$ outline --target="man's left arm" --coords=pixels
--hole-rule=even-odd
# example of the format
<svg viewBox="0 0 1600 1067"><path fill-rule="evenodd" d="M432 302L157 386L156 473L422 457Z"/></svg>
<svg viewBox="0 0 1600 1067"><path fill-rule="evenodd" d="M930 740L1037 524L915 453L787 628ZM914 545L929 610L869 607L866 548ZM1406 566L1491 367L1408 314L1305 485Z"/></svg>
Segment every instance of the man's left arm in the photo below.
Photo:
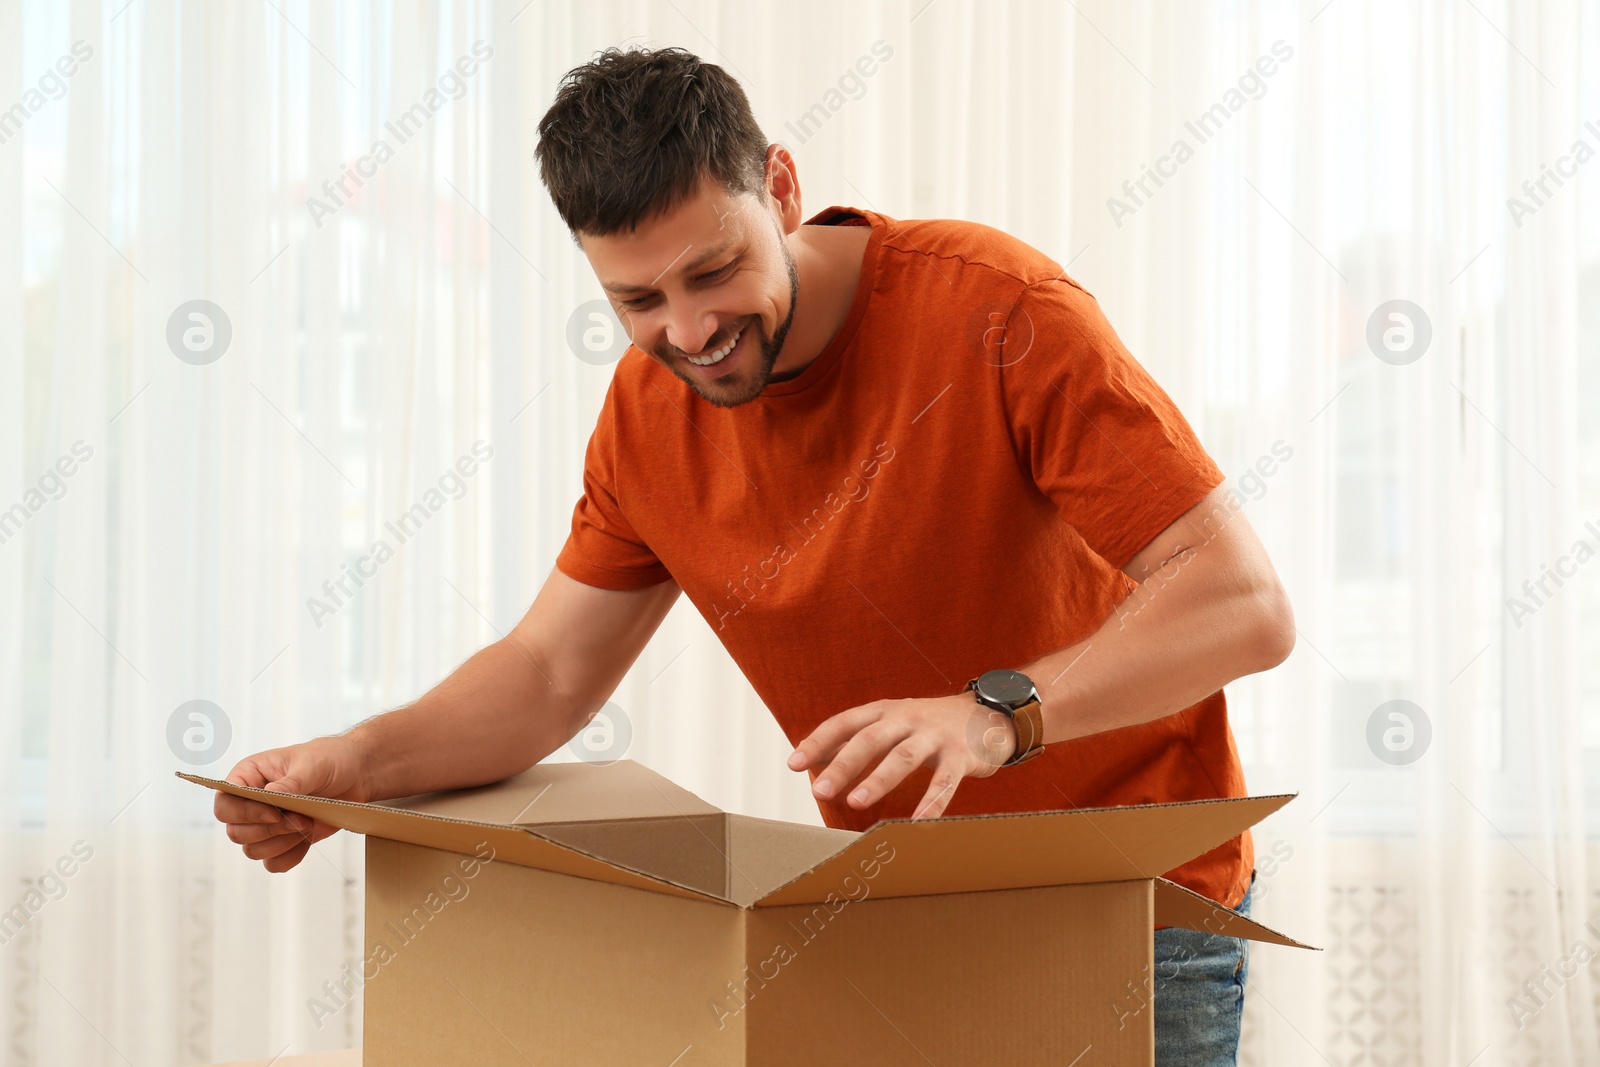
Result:
<svg viewBox="0 0 1600 1067"><path fill-rule="evenodd" d="M1237 497L1221 485L1134 556L1122 570L1139 585L1089 639L1018 668L1033 679L1040 694L1047 744L1154 720L1189 707L1242 676L1267 670L1286 660L1295 643L1292 608L1266 552L1240 509Z"/></svg>
<svg viewBox="0 0 1600 1067"><path fill-rule="evenodd" d="M1220 485L1133 556L1122 570L1139 585L1090 637L1027 664L993 664L1027 673L1040 694L1045 745L1151 721L1191 706L1238 677L1270 669L1288 657L1296 635L1290 604L1264 549L1242 512L1237 496ZM926 818L942 814L963 778L993 775L1016 748L1015 728L1007 716L978 704L971 692L944 697L878 701L834 715L799 744L788 765L795 770L822 766L812 789L827 798L859 781L845 802L857 810L873 805L920 766L933 767L931 784L913 817Z"/></svg>

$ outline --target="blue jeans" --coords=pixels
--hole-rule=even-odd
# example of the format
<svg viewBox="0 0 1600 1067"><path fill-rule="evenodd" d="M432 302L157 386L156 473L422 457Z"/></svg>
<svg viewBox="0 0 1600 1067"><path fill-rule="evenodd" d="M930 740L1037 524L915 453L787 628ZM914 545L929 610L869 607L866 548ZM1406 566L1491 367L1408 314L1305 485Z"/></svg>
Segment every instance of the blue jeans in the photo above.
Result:
<svg viewBox="0 0 1600 1067"><path fill-rule="evenodd" d="M1248 974L1249 941L1211 933L1168 927L1154 931L1154 1000L1155 1064L1159 1067L1236 1067L1243 1000ZM1237 911L1248 916L1256 876L1253 870L1249 888Z"/></svg>

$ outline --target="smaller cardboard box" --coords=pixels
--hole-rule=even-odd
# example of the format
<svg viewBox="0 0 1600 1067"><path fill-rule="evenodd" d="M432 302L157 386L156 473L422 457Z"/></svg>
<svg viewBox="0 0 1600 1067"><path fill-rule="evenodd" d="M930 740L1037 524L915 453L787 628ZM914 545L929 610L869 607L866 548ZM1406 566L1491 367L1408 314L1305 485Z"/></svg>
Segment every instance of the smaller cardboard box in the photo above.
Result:
<svg viewBox="0 0 1600 1067"><path fill-rule="evenodd" d="M1235 836L1293 799L1284 795L1064 811L884 820L862 834L725 813L631 759L608 764L542 764L492 786L365 804L269 792L179 772L180 777L366 835L366 956L350 964L331 998L364 993L364 1067L607 1065L814 1067L819 1064L1129 1067L1153 1064L1152 933L1158 923L1295 947L1306 947L1160 876Z"/></svg>

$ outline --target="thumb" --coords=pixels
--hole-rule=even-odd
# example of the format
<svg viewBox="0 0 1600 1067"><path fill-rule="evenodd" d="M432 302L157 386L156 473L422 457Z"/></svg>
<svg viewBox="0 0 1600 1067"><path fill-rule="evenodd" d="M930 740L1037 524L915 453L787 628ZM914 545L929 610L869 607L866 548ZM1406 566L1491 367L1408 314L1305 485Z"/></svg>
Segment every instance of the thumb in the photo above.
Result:
<svg viewBox="0 0 1600 1067"><path fill-rule="evenodd" d="M306 796L316 796L320 793L315 783L317 779L303 767L296 768L291 760L290 767L274 780L261 787L267 791ZM338 832L339 827L323 822L305 813L294 816L304 822L297 828L303 838L312 845Z"/></svg>
<svg viewBox="0 0 1600 1067"><path fill-rule="evenodd" d="M270 780L261 787L269 791L302 795L319 795L321 780L327 776L315 773L318 769L313 761L308 761L297 745L281 751L278 759L267 776Z"/></svg>
<svg viewBox="0 0 1600 1067"><path fill-rule="evenodd" d="M335 767L320 747L308 743L285 748L277 766L273 767L268 781L262 788L270 791L316 797L335 796L339 789Z"/></svg>
<svg viewBox="0 0 1600 1067"><path fill-rule="evenodd" d="M335 769L318 743L303 743L282 748L280 759L269 776L270 781L262 787L271 791L318 797L336 795Z"/></svg>

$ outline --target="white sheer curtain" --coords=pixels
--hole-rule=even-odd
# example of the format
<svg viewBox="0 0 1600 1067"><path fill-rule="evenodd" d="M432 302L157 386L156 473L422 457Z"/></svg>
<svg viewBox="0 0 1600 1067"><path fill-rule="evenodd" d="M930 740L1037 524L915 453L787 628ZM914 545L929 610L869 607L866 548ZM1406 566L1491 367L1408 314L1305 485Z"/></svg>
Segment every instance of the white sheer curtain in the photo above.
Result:
<svg viewBox="0 0 1600 1067"><path fill-rule="evenodd" d="M244 860L209 819L209 795L171 776L177 767L221 774L242 754L336 730L412 698L520 617L553 562L578 492L582 450L610 373L567 347L568 318L600 291L537 182L532 133L563 72L611 43L681 44L739 76L770 136L795 152L809 211L835 203L988 222L1047 250L1098 297L1125 340L1179 402L1235 485L1293 596L1302 640L1286 665L1228 688L1252 791L1303 794L1257 833L1259 917L1328 950L1253 952L1244 1063L1573 1064L1600 1063L1593 970L1575 948L1600 953L1600 895L1591 875L1600 800L1600 668L1592 656L1600 607L1600 318L1600 5L1584 3L1026 3L616 4L23 3L0 3L0 777L0 914L20 904L24 921L0 926L0 1061L21 1064L199 1063L358 1044L360 1003L316 1023L306 1004L361 953L361 841L341 834L284 877ZM818 822L778 730L692 608L681 602L615 697L636 757L732 811ZM380 138L392 151L339 183Z"/></svg>

